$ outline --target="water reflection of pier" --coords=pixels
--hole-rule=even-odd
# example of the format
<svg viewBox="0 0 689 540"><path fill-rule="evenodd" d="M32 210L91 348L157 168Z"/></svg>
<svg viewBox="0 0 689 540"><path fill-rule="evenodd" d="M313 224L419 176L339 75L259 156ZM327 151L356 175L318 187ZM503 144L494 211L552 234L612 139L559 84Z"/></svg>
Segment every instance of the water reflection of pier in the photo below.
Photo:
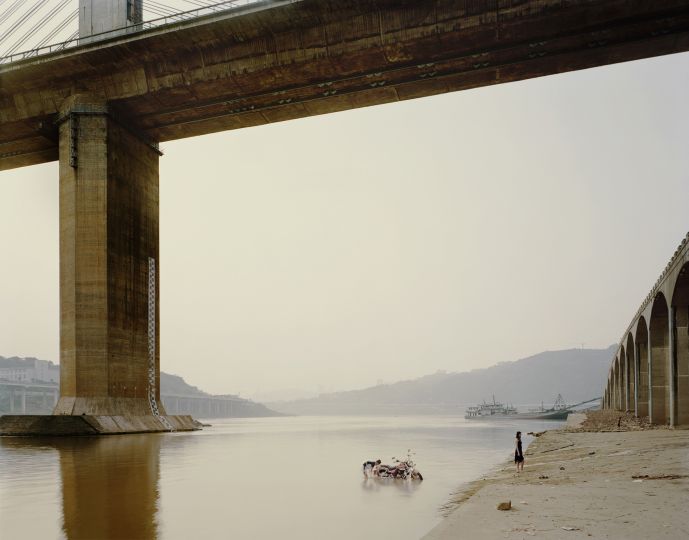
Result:
<svg viewBox="0 0 689 540"><path fill-rule="evenodd" d="M155 434L138 435L93 437L53 437L47 438L25 437L0 438L0 446L20 450L55 449L59 454L62 506L62 528L64 537L71 540L103 538L122 539L146 538L153 539L159 537L157 514L159 504L160 450L163 436Z"/></svg>
<svg viewBox="0 0 689 540"><path fill-rule="evenodd" d="M55 444L60 453L63 509L63 531L68 539L117 538L154 538L158 536L156 515L159 496L159 456L161 435L133 435L121 437L65 438Z"/></svg>

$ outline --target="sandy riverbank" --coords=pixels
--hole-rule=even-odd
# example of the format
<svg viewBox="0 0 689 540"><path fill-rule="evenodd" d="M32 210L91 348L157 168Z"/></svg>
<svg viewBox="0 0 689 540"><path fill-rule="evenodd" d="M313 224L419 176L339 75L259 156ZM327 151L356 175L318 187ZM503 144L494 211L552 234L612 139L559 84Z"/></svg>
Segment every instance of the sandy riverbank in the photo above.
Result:
<svg viewBox="0 0 689 540"><path fill-rule="evenodd" d="M423 540L465 539L470 540L539 538L546 539L574 539L581 538L635 540L665 539L680 540L689 538L689 430L652 429L624 418L617 427L618 419L598 412L580 427L546 432L531 443L526 453L525 471L517 476L512 463L507 463L486 477L464 486L455 497L456 508ZM497 504L511 500L512 510L497 511Z"/></svg>

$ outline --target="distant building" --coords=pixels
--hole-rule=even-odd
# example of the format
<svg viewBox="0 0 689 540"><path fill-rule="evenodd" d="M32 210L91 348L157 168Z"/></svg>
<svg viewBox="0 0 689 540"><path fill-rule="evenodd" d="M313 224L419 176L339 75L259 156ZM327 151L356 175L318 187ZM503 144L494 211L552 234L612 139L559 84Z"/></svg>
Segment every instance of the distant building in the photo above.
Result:
<svg viewBox="0 0 689 540"><path fill-rule="evenodd" d="M33 358L28 358L24 359L15 357L11 358L0 358L0 380L25 383L35 383L39 382L48 383L59 383L60 373L59 366L50 361L41 360Z"/></svg>

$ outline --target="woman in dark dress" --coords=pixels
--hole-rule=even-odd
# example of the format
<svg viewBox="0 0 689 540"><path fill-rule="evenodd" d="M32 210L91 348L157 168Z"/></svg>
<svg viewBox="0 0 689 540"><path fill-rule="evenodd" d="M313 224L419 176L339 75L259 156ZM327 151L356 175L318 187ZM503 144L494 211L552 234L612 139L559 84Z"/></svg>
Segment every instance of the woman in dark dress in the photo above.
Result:
<svg viewBox="0 0 689 540"><path fill-rule="evenodd" d="M517 431L516 435L515 444L515 455L514 459L516 466L517 472L523 471L524 462L524 458L522 448L521 432Z"/></svg>

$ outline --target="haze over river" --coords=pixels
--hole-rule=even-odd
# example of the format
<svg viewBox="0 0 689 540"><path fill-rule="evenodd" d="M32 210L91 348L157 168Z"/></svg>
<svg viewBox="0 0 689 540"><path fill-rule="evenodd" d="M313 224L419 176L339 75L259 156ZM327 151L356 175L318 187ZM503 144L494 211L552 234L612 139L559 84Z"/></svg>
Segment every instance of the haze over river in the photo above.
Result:
<svg viewBox="0 0 689 540"><path fill-rule="evenodd" d="M512 455L515 430L538 431L561 425L557 422L535 421L468 421L459 416L402 416L398 417L307 417L213 420L202 432L51 439L0 438L0 538L127 538L201 539L216 538L260 539L418 539L441 519L439 509L461 483L472 480ZM410 447L425 481L419 482L362 478L361 462L380 457L384 463L405 455Z"/></svg>

